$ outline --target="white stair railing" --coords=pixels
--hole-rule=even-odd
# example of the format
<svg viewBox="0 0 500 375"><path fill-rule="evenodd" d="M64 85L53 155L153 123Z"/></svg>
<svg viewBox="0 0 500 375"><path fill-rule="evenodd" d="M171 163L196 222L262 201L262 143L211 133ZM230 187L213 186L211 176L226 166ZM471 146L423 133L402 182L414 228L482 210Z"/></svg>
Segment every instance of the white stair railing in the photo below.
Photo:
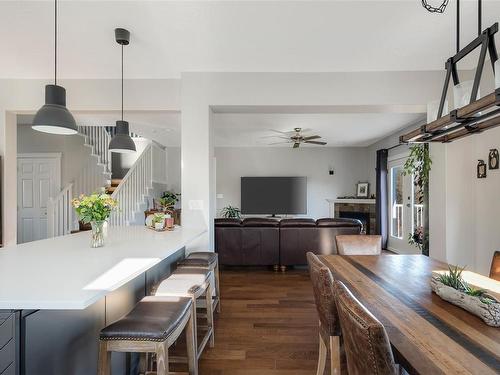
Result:
<svg viewBox="0 0 500 375"><path fill-rule="evenodd" d="M61 190L61 191L56 197L50 198L47 204L47 224L48 236L49 238L69 234L73 228L73 208L71 203L73 196L73 184L71 183Z"/></svg>
<svg viewBox="0 0 500 375"><path fill-rule="evenodd" d="M129 170L111 196L118 201L118 209L111 214L109 221L109 225L127 225L133 218L140 204L148 194L149 191L152 187L152 146L148 145L144 150L133 166Z"/></svg>
<svg viewBox="0 0 500 375"><path fill-rule="evenodd" d="M165 183L166 175L166 154L165 150L154 143L147 146L135 163L130 169L111 196L118 201L118 209L111 214L109 221L109 225L128 225L134 218L143 203L153 187L153 182Z"/></svg>
<svg viewBox="0 0 500 375"><path fill-rule="evenodd" d="M85 145L92 147L92 154L98 157L98 164L105 166L107 172L111 172L111 154L108 147L111 138L109 134L104 127L100 126L78 126L78 132L85 137Z"/></svg>

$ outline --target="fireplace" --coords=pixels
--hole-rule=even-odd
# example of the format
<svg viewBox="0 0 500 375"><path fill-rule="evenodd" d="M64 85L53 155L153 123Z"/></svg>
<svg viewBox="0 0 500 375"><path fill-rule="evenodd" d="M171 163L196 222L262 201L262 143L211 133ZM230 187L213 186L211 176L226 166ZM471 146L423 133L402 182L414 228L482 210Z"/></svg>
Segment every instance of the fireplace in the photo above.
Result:
<svg viewBox="0 0 500 375"><path fill-rule="evenodd" d="M370 214L365 212L359 212L343 211L339 211L339 218L343 218L356 219L362 222L362 228L361 233L364 234L372 234L370 230Z"/></svg>
<svg viewBox="0 0 500 375"><path fill-rule="evenodd" d="M342 198L337 199L327 199L330 206L330 217L358 219L363 223L363 233L368 234L376 234L376 220L375 199Z"/></svg>

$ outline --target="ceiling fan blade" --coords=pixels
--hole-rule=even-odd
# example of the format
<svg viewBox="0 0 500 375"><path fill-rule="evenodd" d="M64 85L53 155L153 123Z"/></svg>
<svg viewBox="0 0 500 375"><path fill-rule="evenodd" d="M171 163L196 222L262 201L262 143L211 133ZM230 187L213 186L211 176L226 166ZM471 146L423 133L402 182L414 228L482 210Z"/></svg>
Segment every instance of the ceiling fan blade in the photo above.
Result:
<svg viewBox="0 0 500 375"><path fill-rule="evenodd" d="M284 136L289 136L287 135L295 134L295 132L293 131L288 131L286 132L273 129L268 129L269 131L274 132L280 134Z"/></svg>
<svg viewBox="0 0 500 375"><path fill-rule="evenodd" d="M321 136L317 135L311 135L313 136L308 136L303 138L304 141L308 141L310 140L323 138Z"/></svg>
<svg viewBox="0 0 500 375"><path fill-rule="evenodd" d="M326 142L310 141L304 141L304 143L314 144L321 145L325 145L328 143Z"/></svg>
<svg viewBox="0 0 500 375"><path fill-rule="evenodd" d="M295 142L293 146L293 148L297 148L301 145L299 144L301 143Z"/></svg>
<svg viewBox="0 0 500 375"><path fill-rule="evenodd" d="M283 142L279 142L269 143L266 145L273 145L284 144L288 144L292 142L288 141L285 141Z"/></svg>
<svg viewBox="0 0 500 375"><path fill-rule="evenodd" d="M273 138L278 138L285 139L289 140L290 138L286 136L280 135L269 135L267 136L263 136L259 137L262 139Z"/></svg>

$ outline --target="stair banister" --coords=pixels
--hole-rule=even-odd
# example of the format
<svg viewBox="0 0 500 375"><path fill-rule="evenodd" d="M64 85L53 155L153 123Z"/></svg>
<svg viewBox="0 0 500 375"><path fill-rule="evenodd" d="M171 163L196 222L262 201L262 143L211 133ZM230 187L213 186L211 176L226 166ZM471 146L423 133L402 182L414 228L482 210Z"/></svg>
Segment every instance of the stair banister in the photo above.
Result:
<svg viewBox="0 0 500 375"><path fill-rule="evenodd" d="M71 202L73 197L73 183L70 183L59 192L54 198L50 198L47 203L47 233L49 238L69 234L73 227L73 210Z"/></svg>

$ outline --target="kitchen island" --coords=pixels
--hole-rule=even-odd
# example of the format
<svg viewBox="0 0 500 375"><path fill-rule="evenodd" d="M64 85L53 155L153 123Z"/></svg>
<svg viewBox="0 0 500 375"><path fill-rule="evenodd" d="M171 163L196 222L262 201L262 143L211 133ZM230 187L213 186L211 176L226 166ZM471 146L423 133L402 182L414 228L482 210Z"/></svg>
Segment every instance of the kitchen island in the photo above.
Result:
<svg viewBox="0 0 500 375"><path fill-rule="evenodd" d="M156 232L142 226L109 227L104 247L94 249L89 247L90 233L85 232L8 247L0 250L0 373L37 375L50 374L96 374L98 337L100 329L124 315L162 279L168 276L176 262L184 257L185 246L206 232L204 228L177 228L169 232ZM126 374L129 362L124 355L113 355L113 374Z"/></svg>

